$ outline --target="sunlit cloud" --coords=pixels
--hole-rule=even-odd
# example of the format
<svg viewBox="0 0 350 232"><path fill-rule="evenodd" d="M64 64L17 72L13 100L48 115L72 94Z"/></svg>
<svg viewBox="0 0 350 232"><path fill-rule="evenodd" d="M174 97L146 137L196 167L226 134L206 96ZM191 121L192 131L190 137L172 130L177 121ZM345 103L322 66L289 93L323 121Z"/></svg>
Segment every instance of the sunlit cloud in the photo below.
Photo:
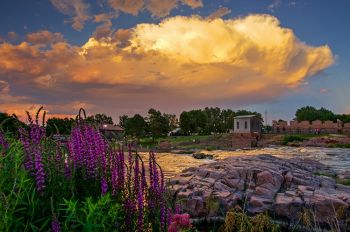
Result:
<svg viewBox="0 0 350 232"><path fill-rule="evenodd" d="M134 15L138 15L140 11L145 10L149 11L153 17L163 17L168 16L173 9L177 8L179 4L187 5L193 9L203 7L203 4L201 0L144 0L108 0L110 6L115 10Z"/></svg>
<svg viewBox="0 0 350 232"><path fill-rule="evenodd" d="M54 7L62 13L71 17L73 17L68 21L72 23L72 27L76 30L81 31L84 27L85 22L89 19L89 16L88 11L89 5L82 0L50 0Z"/></svg>
<svg viewBox="0 0 350 232"><path fill-rule="evenodd" d="M231 13L231 10L229 8L225 7L221 7L219 8L208 16L207 18L209 19L222 18L222 17Z"/></svg>
<svg viewBox="0 0 350 232"><path fill-rule="evenodd" d="M61 39L60 34L39 32L27 35L26 41L16 44L5 42L0 44L0 71L2 83L1 91L11 96L26 95L26 99L10 105L0 104L0 108L7 107L14 111L19 107L26 108L33 105L45 105L52 114L58 114L62 110L63 114L73 114L76 108L73 103L79 102L92 111L106 110L122 113L130 109L142 111L150 107L160 107L173 109L212 102L219 104L223 102L233 102L237 104L246 102L255 103L266 101L281 96L289 89L296 88L333 64L335 58L327 45L315 47L307 45L298 39L292 30L281 26L277 18L269 15L250 15L246 17L224 20L220 18L208 19L197 16L168 18L157 24L138 24L133 28L92 36L81 46L75 46ZM41 38L51 38L50 43L44 47L40 45ZM108 23L108 19L98 21ZM65 107L57 108L60 104ZM10 94L8 88L13 90Z"/></svg>

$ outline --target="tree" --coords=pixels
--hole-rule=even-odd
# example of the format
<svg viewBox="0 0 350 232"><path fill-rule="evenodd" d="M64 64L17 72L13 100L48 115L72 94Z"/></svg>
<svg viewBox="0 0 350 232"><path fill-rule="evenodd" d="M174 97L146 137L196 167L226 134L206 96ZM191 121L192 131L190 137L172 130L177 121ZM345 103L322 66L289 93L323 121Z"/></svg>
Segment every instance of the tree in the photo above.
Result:
<svg viewBox="0 0 350 232"><path fill-rule="evenodd" d="M119 125L123 128L125 129L127 121L128 121L129 117L128 115L121 115L123 116L119 116Z"/></svg>
<svg viewBox="0 0 350 232"><path fill-rule="evenodd" d="M154 110L156 109L151 108L148 112L148 121L149 129L152 134L153 138L158 138L164 136L166 136L170 130L169 122L168 118L164 115L162 115L160 111Z"/></svg>
<svg viewBox="0 0 350 232"><path fill-rule="evenodd" d="M125 134L137 137L138 138L144 137L146 133L148 128L147 122L145 120L141 115L137 114L134 115L134 116L130 118L128 117L124 117L122 122L124 127L125 133Z"/></svg>
<svg viewBox="0 0 350 232"><path fill-rule="evenodd" d="M59 118L51 118L47 120L46 125L46 134L50 136L51 135L55 134L68 135L70 134L71 130L72 127L75 122L75 120L71 118L63 118L65 119Z"/></svg>
<svg viewBox="0 0 350 232"><path fill-rule="evenodd" d="M235 112L235 116L239 116L250 115L255 115L261 119L263 119L261 113L259 113L255 111L254 112L245 110L237 110L239 111Z"/></svg>
<svg viewBox="0 0 350 232"><path fill-rule="evenodd" d="M18 136L18 129L21 127L26 127L26 124L19 120L15 114L11 115L9 115L6 113L1 113L0 111L0 130L2 130L12 135L13 136Z"/></svg>
<svg viewBox="0 0 350 232"><path fill-rule="evenodd" d="M309 122L316 120L326 121L327 120L335 121L339 117L336 115L331 111L325 108L316 109L315 107L310 106L306 106L297 110L295 116L296 116L296 120L301 121L311 121Z"/></svg>
<svg viewBox="0 0 350 232"><path fill-rule="evenodd" d="M174 129L178 128L179 124L179 122L176 116L177 115L171 114L163 114L163 115L167 120L169 122L169 126L170 130L174 130Z"/></svg>
<svg viewBox="0 0 350 232"><path fill-rule="evenodd" d="M221 132L226 133L233 129L234 122L235 112L230 109L222 110L221 113L220 118L221 122L221 126L222 128L220 130Z"/></svg>
<svg viewBox="0 0 350 232"><path fill-rule="evenodd" d="M97 115L92 115L88 117L87 118L86 120L92 123L97 124L104 124L102 123L110 124L114 124L112 117L108 116L104 114L95 114Z"/></svg>
<svg viewBox="0 0 350 232"><path fill-rule="evenodd" d="M216 132L221 132L222 127L222 123L223 123L220 116L221 116L221 109L217 107L213 108L213 107L208 108L207 106L204 110L205 115L206 113L207 119L207 125L206 132L209 133L213 132L218 133Z"/></svg>
<svg viewBox="0 0 350 232"><path fill-rule="evenodd" d="M187 112L185 111L181 113L180 118L180 127L184 132L184 133L188 135L194 133L203 134L207 134L208 132L208 119L207 115L204 111L199 109L200 110L192 110Z"/></svg>
<svg viewBox="0 0 350 232"><path fill-rule="evenodd" d="M191 116L189 112L188 112L185 111L180 114L180 127L183 132L187 135L190 135L191 133Z"/></svg>

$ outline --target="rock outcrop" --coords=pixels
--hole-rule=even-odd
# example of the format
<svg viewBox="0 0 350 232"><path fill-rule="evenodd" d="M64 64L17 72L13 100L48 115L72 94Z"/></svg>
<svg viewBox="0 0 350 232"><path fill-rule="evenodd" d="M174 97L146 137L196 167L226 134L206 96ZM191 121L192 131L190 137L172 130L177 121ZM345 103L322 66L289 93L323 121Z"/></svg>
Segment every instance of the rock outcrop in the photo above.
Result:
<svg viewBox="0 0 350 232"><path fill-rule="evenodd" d="M245 208L249 214L253 214L268 211L276 218L292 222L299 221L305 212L311 213L318 223L328 223L337 215L341 217L336 220L341 221L343 216L337 212L349 210L350 198L350 187L337 184L335 179L327 176L335 176L334 172L317 161L297 159L282 159L269 155L260 155L256 156L247 156L233 157L197 167L187 169L170 180L170 187L175 199L180 202L185 212L189 213L194 219L208 219L226 215L226 211L238 205Z"/></svg>
<svg viewBox="0 0 350 232"><path fill-rule="evenodd" d="M214 155L212 154L199 153L195 153L191 155L193 156L192 157L196 159L213 159L214 157Z"/></svg>

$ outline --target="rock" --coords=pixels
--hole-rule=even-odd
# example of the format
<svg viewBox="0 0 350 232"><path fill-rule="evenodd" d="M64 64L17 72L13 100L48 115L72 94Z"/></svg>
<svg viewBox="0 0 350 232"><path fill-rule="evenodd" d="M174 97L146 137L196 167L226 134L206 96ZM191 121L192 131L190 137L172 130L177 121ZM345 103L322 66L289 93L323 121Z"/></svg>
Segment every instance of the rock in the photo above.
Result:
<svg viewBox="0 0 350 232"><path fill-rule="evenodd" d="M198 159L210 159L210 160L214 159L214 155L212 154L200 153L199 153L192 154L192 157Z"/></svg>
<svg viewBox="0 0 350 232"><path fill-rule="evenodd" d="M164 142L160 142L159 145L159 150L164 151L171 151L171 143L168 141L162 141Z"/></svg>
<svg viewBox="0 0 350 232"><path fill-rule="evenodd" d="M315 175L316 172L334 174L328 167L316 161L304 159L283 159L268 155L228 157L222 160L187 169L172 179L169 183L174 186L173 197L183 203L183 210L191 215L195 220L205 218L209 221L214 218L225 216L226 211L237 206L244 208L251 214L269 211L278 219L290 221L299 221L304 209L313 210L318 223L327 223L336 215L335 211L345 208L349 208L350 198L350 187L337 184L333 178Z"/></svg>
<svg viewBox="0 0 350 232"><path fill-rule="evenodd" d="M214 157L215 156L211 154L199 153L194 153L192 156L193 158L198 159L213 159Z"/></svg>
<svg viewBox="0 0 350 232"><path fill-rule="evenodd" d="M341 173L337 176L339 179L346 180L350 180L350 171L346 171Z"/></svg>

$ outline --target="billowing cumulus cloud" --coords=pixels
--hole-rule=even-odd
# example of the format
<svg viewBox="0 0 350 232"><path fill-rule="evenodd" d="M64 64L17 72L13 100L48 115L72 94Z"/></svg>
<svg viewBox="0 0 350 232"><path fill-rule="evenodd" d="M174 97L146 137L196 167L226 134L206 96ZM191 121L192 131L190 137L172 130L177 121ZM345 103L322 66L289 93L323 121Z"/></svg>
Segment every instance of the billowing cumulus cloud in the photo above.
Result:
<svg viewBox="0 0 350 232"><path fill-rule="evenodd" d="M334 61L333 54L328 46L313 47L301 42L290 29L281 27L277 19L269 15L251 15L246 17L227 20L219 19L205 19L198 16L169 18L158 24L140 24L132 28L118 31L110 35L92 37L81 47L72 45L64 41L54 41L43 49L39 44L23 42L16 45L8 43L0 43L0 74L4 93L8 87L28 98L17 103L27 105L42 104L48 107L53 114L62 112L54 110L57 105L70 106L75 102L87 102L92 111L106 111L110 113L136 113L151 107L161 107L165 110L176 112L181 108L192 105L220 104L230 102L238 105L244 103L256 103L276 98L291 88L296 88L312 76L332 65ZM68 107L64 107L64 114L72 114Z"/></svg>

